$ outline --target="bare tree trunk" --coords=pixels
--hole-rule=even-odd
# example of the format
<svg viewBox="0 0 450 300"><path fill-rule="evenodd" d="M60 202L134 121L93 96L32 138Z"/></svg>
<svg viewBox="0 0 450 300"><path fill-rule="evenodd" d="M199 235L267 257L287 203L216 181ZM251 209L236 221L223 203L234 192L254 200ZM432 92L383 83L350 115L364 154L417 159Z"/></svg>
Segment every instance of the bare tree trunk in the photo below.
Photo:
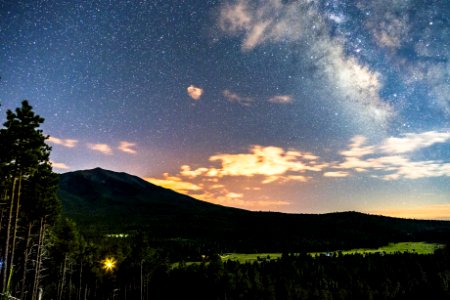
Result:
<svg viewBox="0 0 450 300"><path fill-rule="evenodd" d="M62 278L61 274L62 274L63 265L60 265L59 268L57 287L57 292L56 296L58 300L59 300L60 291L62 284Z"/></svg>
<svg viewBox="0 0 450 300"><path fill-rule="evenodd" d="M58 297L59 300L62 300L63 293L64 289L65 281L65 276L67 269L66 262L67 264L67 252L64 257L63 268L61 279L61 286Z"/></svg>
<svg viewBox="0 0 450 300"><path fill-rule="evenodd" d="M22 282L21 291L20 295L21 299L26 299L25 293L26 283L26 278L28 270L27 267L29 251L30 251L31 235L32 226L32 222L29 222L28 227L28 229L26 239L26 245L24 253L23 271L22 278Z"/></svg>
<svg viewBox="0 0 450 300"><path fill-rule="evenodd" d="M78 295L77 299L80 300L81 300L82 281L83 264L83 257L81 256L80 268L79 275L79 286Z"/></svg>
<svg viewBox="0 0 450 300"><path fill-rule="evenodd" d="M14 198L15 189L17 178L14 178L13 181L13 187L12 187L10 203L8 221L7 219L6 238L4 252L4 258L3 262L4 262L2 270L3 272L3 279L2 292L5 293L7 288L7 279L9 275L8 259L9 249L9 243L10 239L11 229L12 216L14 208Z"/></svg>
<svg viewBox="0 0 450 300"><path fill-rule="evenodd" d="M84 300L87 300L88 291L88 287L87 284L86 284L84 292Z"/></svg>
<svg viewBox="0 0 450 300"><path fill-rule="evenodd" d="M14 261L15 251L16 241L18 226L19 215L20 207L21 187L22 185L22 173L20 173L18 186L17 193L16 208L14 225L13 230L13 239L11 247L10 265L11 269L14 265Z"/></svg>
<svg viewBox="0 0 450 300"><path fill-rule="evenodd" d="M35 275L33 284L32 295L32 300L36 300L38 293L40 281L40 276L42 260L42 253L45 234L45 226L44 219L43 217L41 218L39 236L38 242L38 246L36 258L36 262Z"/></svg>
<svg viewBox="0 0 450 300"><path fill-rule="evenodd" d="M73 271L72 266L73 268L73 263L71 262L69 262L69 291L68 300L71 300L72 298L72 279Z"/></svg>
<svg viewBox="0 0 450 300"><path fill-rule="evenodd" d="M3 227L2 228L3 220L5 209L2 208L1 212L0 221L0 232L1 234L1 230ZM4 201L6 203L8 199L8 192L7 188L5 188L2 198Z"/></svg>
<svg viewBox="0 0 450 300"><path fill-rule="evenodd" d="M0 234L1 232L3 219L4 211L4 209L1 209L0 220Z"/></svg>

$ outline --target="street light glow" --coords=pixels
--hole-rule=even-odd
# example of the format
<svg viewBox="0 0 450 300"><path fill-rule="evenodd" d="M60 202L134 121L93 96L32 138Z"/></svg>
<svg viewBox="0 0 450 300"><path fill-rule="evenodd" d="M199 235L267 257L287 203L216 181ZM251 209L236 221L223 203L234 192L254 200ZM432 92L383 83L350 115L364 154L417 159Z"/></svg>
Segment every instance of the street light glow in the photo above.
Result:
<svg viewBox="0 0 450 300"><path fill-rule="evenodd" d="M103 269L107 271L108 272L113 271L113 270L116 266L116 260L113 258L106 258L102 261L103 267Z"/></svg>

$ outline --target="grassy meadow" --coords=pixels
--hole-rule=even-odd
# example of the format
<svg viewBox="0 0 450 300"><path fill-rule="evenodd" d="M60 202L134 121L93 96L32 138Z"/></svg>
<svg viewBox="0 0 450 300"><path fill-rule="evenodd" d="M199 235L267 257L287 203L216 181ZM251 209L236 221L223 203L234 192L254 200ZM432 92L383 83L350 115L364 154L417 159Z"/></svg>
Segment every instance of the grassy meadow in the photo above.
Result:
<svg viewBox="0 0 450 300"><path fill-rule="evenodd" d="M355 254L364 254L383 253L387 254L402 253L415 253L423 255L429 255L434 253L438 249L443 247L444 245L434 243L418 242L402 242L398 243L391 243L376 249L354 249L342 251L324 252L313 252L308 254L314 256L336 254L340 253L344 255ZM238 261L242 263L251 262L262 260L276 259L281 257L281 253L230 253L219 256L224 260L231 260Z"/></svg>

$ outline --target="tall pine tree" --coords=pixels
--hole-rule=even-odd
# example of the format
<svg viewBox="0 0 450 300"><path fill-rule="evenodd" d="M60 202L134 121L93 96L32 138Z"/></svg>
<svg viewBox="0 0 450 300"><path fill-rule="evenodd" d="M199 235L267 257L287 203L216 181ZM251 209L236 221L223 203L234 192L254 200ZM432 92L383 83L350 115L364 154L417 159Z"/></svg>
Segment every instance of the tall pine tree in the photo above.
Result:
<svg viewBox="0 0 450 300"><path fill-rule="evenodd" d="M8 110L4 128L0 129L0 174L2 183L0 187L2 203L2 235L3 239L2 260L2 277L1 284L3 293L10 294L12 286L18 287L18 283L14 285L11 281L17 257L19 240L17 237L20 226L28 225L27 243L34 222L45 222L56 215L58 206L55 194L57 185L57 176L52 172L49 157L51 148L44 142L48 138L39 127L45 120L33 112L32 108L27 101L23 101L21 107L14 111ZM21 261L25 261L24 268L26 268L26 258L21 257ZM26 211L22 212L22 206ZM25 253L29 249L25 248ZM23 287L25 282L21 282Z"/></svg>

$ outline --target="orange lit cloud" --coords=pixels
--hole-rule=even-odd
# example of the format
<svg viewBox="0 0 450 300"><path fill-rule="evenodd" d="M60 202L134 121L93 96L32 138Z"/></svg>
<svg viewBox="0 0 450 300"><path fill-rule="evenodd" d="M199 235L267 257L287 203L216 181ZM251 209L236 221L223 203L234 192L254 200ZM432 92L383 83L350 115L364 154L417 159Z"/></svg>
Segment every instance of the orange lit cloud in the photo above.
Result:
<svg viewBox="0 0 450 300"><path fill-rule="evenodd" d="M54 144L63 146L68 148L72 148L76 146L78 142L78 140L72 139L62 139L51 136L48 139L49 142Z"/></svg>
<svg viewBox="0 0 450 300"><path fill-rule="evenodd" d="M205 180L198 184L190 181L192 178L187 179L180 176L170 176L168 173L163 174L163 179L153 178L143 178L147 181L159 186L170 189L188 195L197 199L221 205L253 210L275 210L280 209L284 206L291 204L286 201L261 198L256 199L247 200L245 194L241 192L231 191L223 184L213 184L207 185ZM258 191L261 189L256 187L252 188L245 187L243 191Z"/></svg>
<svg viewBox="0 0 450 300"><path fill-rule="evenodd" d="M272 103L279 104L288 104L293 102L293 100L292 96L288 95L278 95L271 97L268 101Z"/></svg>
<svg viewBox="0 0 450 300"><path fill-rule="evenodd" d="M250 147L248 151L243 153L221 153L209 157L210 165L193 168L188 165L182 165L178 174L171 176L165 173L162 179L156 178L146 178L149 182L187 194L195 198L217 204L255 210L279 210L290 203L280 199L272 199L266 198L262 187L268 184L283 184L287 182L307 182L312 178L308 173L319 172L326 167L327 163L318 163L319 157L311 153L271 146L254 145Z"/></svg>
<svg viewBox="0 0 450 300"><path fill-rule="evenodd" d="M66 164L62 163L55 162L51 161L51 163L52 167L56 169L65 170L69 169L69 168Z"/></svg>
<svg viewBox="0 0 450 300"><path fill-rule="evenodd" d="M106 155L112 155L113 153L113 152L110 146L106 144L87 144L88 148L94 151L96 151Z"/></svg>
<svg viewBox="0 0 450 300"><path fill-rule="evenodd" d="M319 158L311 153L292 150L285 150L279 147L254 145L249 149L249 153L227 154L215 154L208 159L212 162L218 162L220 166L215 168L215 166L203 167L193 170L187 165L182 166L180 174L189 178L195 178L199 176L213 177L242 176L246 177L261 176L263 177L262 183L269 183L279 180L284 182L289 180L306 181L308 177L298 174L310 171L317 172L322 170L327 165L323 164L318 164L315 160Z"/></svg>
<svg viewBox="0 0 450 300"><path fill-rule="evenodd" d="M180 177L170 176L166 173L163 174L164 178L163 179L153 178L144 178L144 181L145 180L156 185L161 186L165 188L171 189L181 193L187 194L191 194L192 191L197 191L201 190L201 187L193 183L187 181L183 181Z"/></svg>
<svg viewBox="0 0 450 300"><path fill-rule="evenodd" d="M199 100L201 97L203 93L203 89L202 89L199 87L193 86L195 85L191 85L187 88L187 92L190 97L195 100Z"/></svg>
<svg viewBox="0 0 450 300"><path fill-rule="evenodd" d="M212 192L207 190L200 194L192 195L194 197L198 199L221 205L234 207L251 210L279 210L286 206L290 205L290 202L281 200L262 199L258 199L246 200L244 193L229 192L226 188L216 192Z"/></svg>
<svg viewBox="0 0 450 300"><path fill-rule="evenodd" d="M121 141L118 147L119 150L126 153L131 154L136 154L137 152L133 147L137 146L135 145L137 144L125 141Z"/></svg>

